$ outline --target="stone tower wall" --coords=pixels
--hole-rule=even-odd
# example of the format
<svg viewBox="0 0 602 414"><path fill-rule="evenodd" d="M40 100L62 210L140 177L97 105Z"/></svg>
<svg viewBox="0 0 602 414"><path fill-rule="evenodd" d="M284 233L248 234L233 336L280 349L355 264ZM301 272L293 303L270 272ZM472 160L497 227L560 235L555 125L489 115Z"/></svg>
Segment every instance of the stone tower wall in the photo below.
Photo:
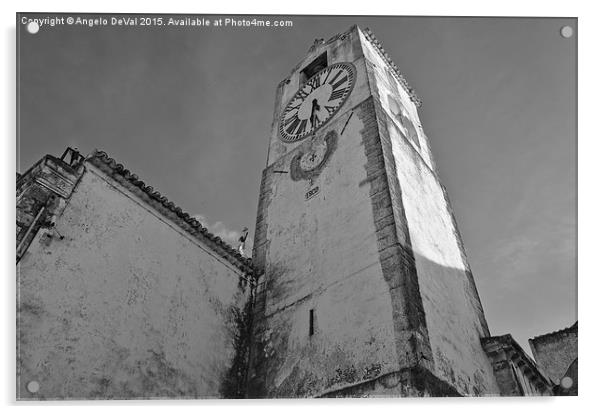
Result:
<svg viewBox="0 0 602 414"><path fill-rule="evenodd" d="M407 242L400 238L400 243L411 248L415 262L420 294L419 300L422 304L431 353L428 358L432 361L435 375L453 386L463 395L497 395L499 391L487 355L482 349L480 339L489 335L488 327L446 192L437 174L430 149L429 141L420 123L415 103L396 77L390 75L392 70L376 40L361 32L363 50L366 56L371 88L376 99L376 109L381 137L385 154L393 159L394 191L393 201L394 209L401 212L399 216L409 236ZM396 103L401 103L406 112L405 116L416 126L414 130L399 113Z"/></svg>
<svg viewBox="0 0 602 414"><path fill-rule="evenodd" d="M264 271L255 316L255 342L250 373L250 395L274 397L308 396L413 395L495 395L498 391L491 367L479 341L489 333L443 187L435 173L427 137L421 129L414 98L372 41L355 26L350 31L314 45L306 57L278 87L268 162L262 178L254 250L255 267ZM330 63L353 62L358 73L354 91L337 115L313 136L293 144L282 143L277 136L278 118L284 106L298 88L299 71L326 50ZM337 148L312 181L294 180L294 159L326 136L334 137ZM417 126L410 140L406 128L409 119ZM316 333L309 334L310 314L315 315ZM390 106L396 102L408 109L404 112Z"/></svg>

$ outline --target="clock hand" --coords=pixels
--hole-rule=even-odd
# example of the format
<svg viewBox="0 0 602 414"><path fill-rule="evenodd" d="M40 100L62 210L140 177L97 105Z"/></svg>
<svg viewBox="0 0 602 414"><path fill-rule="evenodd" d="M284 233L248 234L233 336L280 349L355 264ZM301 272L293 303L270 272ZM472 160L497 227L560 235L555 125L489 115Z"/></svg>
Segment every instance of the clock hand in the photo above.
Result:
<svg viewBox="0 0 602 414"><path fill-rule="evenodd" d="M320 110L320 107L318 103L317 99L314 98L312 102L312 108L310 118L312 126L313 127L317 126L316 125L318 120L316 112Z"/></svg>

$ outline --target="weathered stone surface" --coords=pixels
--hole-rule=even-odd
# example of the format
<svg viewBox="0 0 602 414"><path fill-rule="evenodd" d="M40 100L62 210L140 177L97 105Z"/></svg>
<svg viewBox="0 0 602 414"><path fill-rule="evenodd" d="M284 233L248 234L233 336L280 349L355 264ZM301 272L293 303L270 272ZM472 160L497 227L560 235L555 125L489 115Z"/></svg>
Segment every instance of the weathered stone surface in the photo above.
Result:
<svg viewBox="0 0 602 414"><path fill-rule="evenodd" d="M239 367L246 369L246 361L241 365L247 345L239 340L240 322L245 313L251 290L250 285L240 282L247 276L216 252L157 211L138 196L91 164L86 162L86 171L60 216L54 218L55 228L64 238L46 239L47 230L38 233L18 266L18 308L17 312L18 354L18 399L83 399L182 398L221 397L224 392L235 393L238 384L224 381L235 379ZM26 387L32 380L40 384L39 392L31 393Z"/></svg>
<svg viewBox="0 0 602 414"><path fill-rule="evenodd" d="M403 369L399 371L380 376L371 381L363 382L346 387L339 390L332 391L322 396L330 398L363 398L368 397L372 398L377 397L392 398L407 397L411 398L416 397L457 397L461 396L456 390L447 383L434 376L430 371L424 368L418 366L416 367Z"/></svg>
<svg viewBox="0 0 602 414"><path fill-rule="evenodd" d="M571 364L577 359L578 353L578 325L576 321L572 326L562 330L538 336L528 340L534 357L537 363L550 377L558 385Z"/></svg>
<svg viewBox="0 0 602 414"><path fill-rule="evenodd" d="M522 349L508 333L507 335L488 337L481 340L483 348L487 354L493 368L497 385L501 396L548 396L553 394L553 384L549 378L537 365Z"/></svg>
<svg viewBox="0 0 602 414"><path fill-rule="evenodd" d="M412 248L417 274L419 297L408 302L422 304L435 373L439 377L453 385L463 395L496 395L498 391L489 362L480 345L480 338L489 334L480 302L445 191L434 170L427 138L422 129L415 105L405 89L387 74L387 65L369 42L362 42L363 49L369 62L367 66L372 89L376 98L375 107L390 185L394 210L400 234L407 232L408 241L404 243ZM410 138L404 128L395 117L391 102L399 102L405 109L412 122L417 126L418 136Z"/></svg>
<svg viewBox="0 0 602 414"><path fill-rule="evenodd" d="M62 210L66 199L70 196L81 176L83 167L79 164L71 165L53 156L47 155L34 165L27 172L17 177L16 215L17 232L16 236L17 254L17 262L21 259L40 228L50 228L53 224L50 219Z"/></svg>

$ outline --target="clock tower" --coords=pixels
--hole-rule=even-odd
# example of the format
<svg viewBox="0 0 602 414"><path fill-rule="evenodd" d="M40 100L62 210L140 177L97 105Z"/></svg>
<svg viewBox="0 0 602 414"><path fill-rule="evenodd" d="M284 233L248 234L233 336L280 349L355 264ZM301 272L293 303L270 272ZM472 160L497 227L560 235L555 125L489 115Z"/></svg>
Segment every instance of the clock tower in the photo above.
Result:
<svg viewBox="0 0 602 414"><path fill-rule="evenodd" d="M499 395L491 364L481 346L481 338L489 335L486 320L444 187L436 172L428 142L417 113L421 103L371 31L354 27L325 41L317 39L304 58L278 86L266 166L262 176L253 254L254 263L260 274L254 309L248 383L248 397L412 396L435 395Z"/></svg>

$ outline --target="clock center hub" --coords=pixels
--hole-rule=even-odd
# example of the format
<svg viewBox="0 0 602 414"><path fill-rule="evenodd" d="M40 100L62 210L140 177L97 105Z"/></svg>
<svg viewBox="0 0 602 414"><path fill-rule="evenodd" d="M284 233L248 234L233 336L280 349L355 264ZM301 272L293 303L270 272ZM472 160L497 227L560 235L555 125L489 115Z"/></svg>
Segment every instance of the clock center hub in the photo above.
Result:
<svg viewBox="0 0 602 414"><path fill-rule="evenodd" d="M326 84L321 86L308 95L301 105L298 113L298 117L301 121L305 119L309 120L312 114L312 111L315 105L313 102L316 101L317 105L321 108L327 103L330 96L332 92L332 85Z"/></svg>

